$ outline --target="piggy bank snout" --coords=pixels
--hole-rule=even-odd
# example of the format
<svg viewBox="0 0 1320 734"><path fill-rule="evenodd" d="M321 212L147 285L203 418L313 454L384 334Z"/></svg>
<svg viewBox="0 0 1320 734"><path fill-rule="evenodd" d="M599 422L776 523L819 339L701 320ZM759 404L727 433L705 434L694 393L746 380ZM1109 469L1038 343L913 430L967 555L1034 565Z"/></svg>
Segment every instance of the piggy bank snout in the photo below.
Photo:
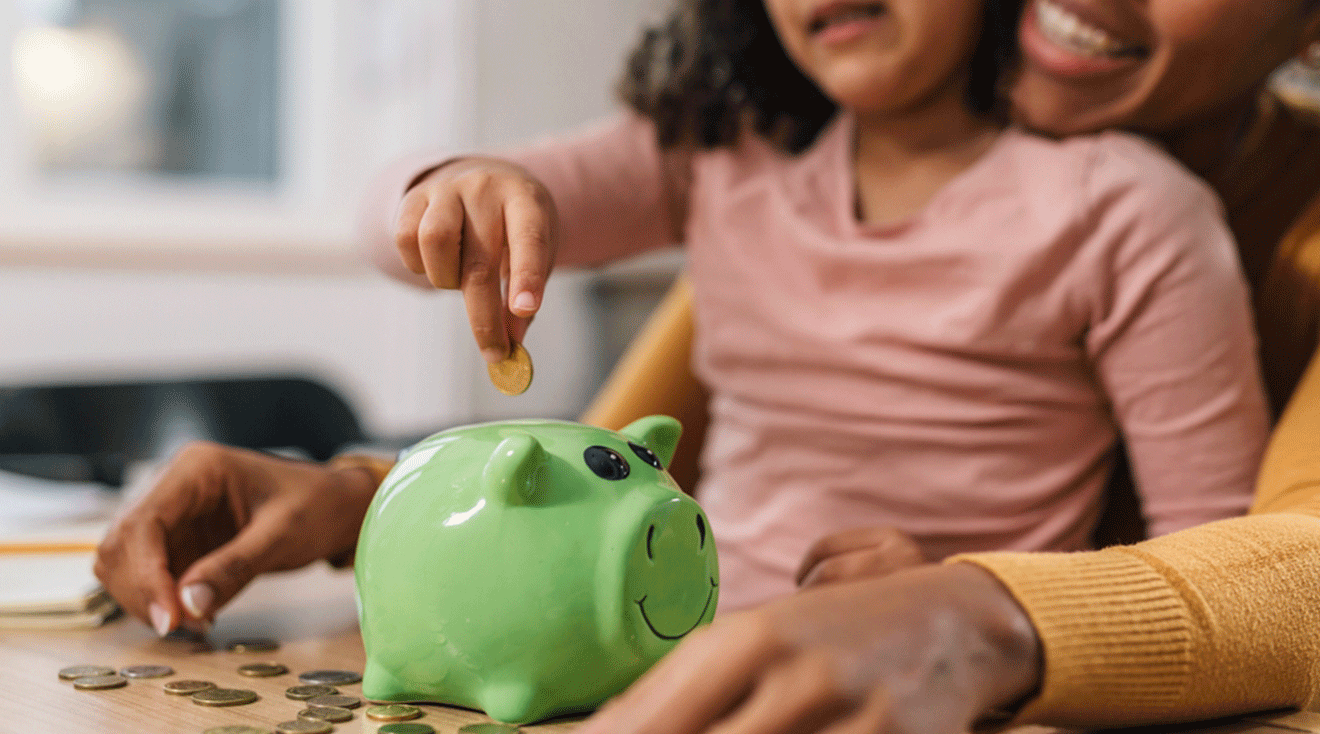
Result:
<svg viewBox="0 0 1320 734"><path fill-rule="evenodd" d="M713 616L717 597L718 579L714 543L707 520L696 503L684 498L664 502L643 517L628 579L628 600L646 631L662 640L677 640Z"/></svg>

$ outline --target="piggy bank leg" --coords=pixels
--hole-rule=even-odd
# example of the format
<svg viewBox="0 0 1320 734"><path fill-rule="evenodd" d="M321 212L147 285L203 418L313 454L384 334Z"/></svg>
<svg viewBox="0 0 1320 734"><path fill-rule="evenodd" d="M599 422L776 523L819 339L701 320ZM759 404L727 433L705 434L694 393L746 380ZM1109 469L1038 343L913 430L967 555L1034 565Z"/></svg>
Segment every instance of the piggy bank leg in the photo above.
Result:
<svg viewBox="0 0 1320 734"><path fill-rule="evenodd" d="M481 708L494 720L510 724L521 724L530 722L544 717L544 712L534 709L537 697L534 687L524 682L490 682L479 695Z"/></svg>
<svg viewBox="0 0 1320 734"><path fill-rule="evenodd" d="M363 695L367 700L380 701L395 701L410 700L415 697L410 695L410 691L390 672L383 667L376 660L368 659L363 675L362 688Z"/></svg>

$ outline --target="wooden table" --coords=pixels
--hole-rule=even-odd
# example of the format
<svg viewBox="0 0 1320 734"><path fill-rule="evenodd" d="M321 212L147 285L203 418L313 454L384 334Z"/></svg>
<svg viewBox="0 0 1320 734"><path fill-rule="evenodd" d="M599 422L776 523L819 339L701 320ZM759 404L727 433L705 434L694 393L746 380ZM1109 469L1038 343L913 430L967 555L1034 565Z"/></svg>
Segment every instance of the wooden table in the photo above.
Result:
<svg viewBox="0 0 1320 734"><path fill-rule="evenodd" d="M163 734L198 733L216 725L245 724L273 729L276 723L293 719L304 704L284 697L285 688L298 684L297 674L314 669L364 670L364 655L352 593L352 572L333 571L320 564L302 571L264 576L254 583L222 613L210 637L215 649L202 642L159 638L137 619L120 618L96 630L0 632L0 732L49 732L61 734ZM57 679L60 668L79 664L102 665L118 669L128 665L165 664L177 673L169 678L130 680L126 688L98 691L75 690L70 683ZM188 697L165 694L163 682L188 678L209 680L221 687L252 689L261 700L246 706L211 708L194 704ZM428 723L441 734L454 734L461 725L491 721L482 714L462 709L426 705L420 722ZM224 650L225 641L242 637L268 637L279 641L282 647L274 653L233 653ZM237 673L239 665L268 660L284 663L291 672L268 678L248 678ZM360 707L351 721L334 725L337 734L374 733L381 724L365 718ZM528 734L565 734L574 724L564 721L521 728ZM360 684L339 687L346 695L360 695Z"/></svg>
<svg viewBox="0 0 1320 734"><path fill-rule="evenodd" d="M93 631L0 632L0 731L4 733L105 734L109 733L160 734L199 733L212 726L246 724L273 729L278 722L294 719L303 705L284 696L284 689L297 683L297 673L318 669L363 670L364 656L353 599L351 572L335 571L321 564L301 571L265 576L256 581L225 610L209 638L217 650L205 643L178 639L158 639L145 624L123 617ZM1201 727L1165 727L1140 730L1145 734L1158 731L1191 734L1320 734L1320 714L1302 712L1248 717ZM128 687L102 691L79 691L57 677L58 669L80 663L118 668L130 665L165 664L177 671L171 678L130 680ZM222 687L254 689L262 698L254 704L227 708L197 706L186 697L165 694L162 682L186 678L209 680ZM462 725L490 721L484 715L463 709L426 705L420 722L431 724L440 734L455 734ZM271 654L225 652L224 642L239 637L267 637L279 640L282 648ZM282 662L291 672L272 678L247 678L236 673L239 665L267 660ZM351 721L335 725L336 734L374 733L381 724L366 719L358 708ZM569 734L575 722L561 721L521 728L527 734ZM1027 726L1014 734L1059 734L1058 730ZM360 685L341 686L343 694L360 695Z"/></svg>

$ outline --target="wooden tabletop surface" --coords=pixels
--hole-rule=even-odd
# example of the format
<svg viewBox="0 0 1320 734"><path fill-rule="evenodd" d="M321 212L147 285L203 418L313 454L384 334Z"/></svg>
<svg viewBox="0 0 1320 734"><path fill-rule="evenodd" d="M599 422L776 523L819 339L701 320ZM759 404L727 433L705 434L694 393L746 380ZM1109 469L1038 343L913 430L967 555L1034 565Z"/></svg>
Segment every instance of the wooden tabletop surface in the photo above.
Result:
<svg viewBox="0 0 1320 734"><path fill-rule="evenodd" d="M268 575L257 580L224 611L206 642L157 638L145 624L123 616L97 629L73 631L0 631L0 732L53 732L59 734L105 734L111 731L137 734L185 734L223 725L244 724L273 730L277 723L295 718L303 703L285 698L284 689L298 684L298 673L320 669L363 670L364 656L353 598L352 572L331 570L321 564L296 572ZM100 665L116 668L157 664L169 665L176 673L167 678L130 680L125 688L84 692L57 678L59 669L75 665ZM1320 734L1320 714L1300 713L1248 717L1195 728L1171 727L1163 730L1201 734ZM245 706L213 708L196 705L187 697L164 693L163 682L186 679L210 680L221 687L254 689L261 699ZM420 722L430 724L439 734L454 734L464 725L491 721L479 712L425 704ZM244 637L272 638L282 645L273 653L238 653L225 650L226 641ZM271 678L249 678L236 672L241 664L268 661L280 662L291 672ZM359 707L350 721L334 725L336 734L373 734L382 724L366 719ZM563 721L522 727L524 734L569 734L575 722ZM1037 734L1059 731L1029 726L1016 734ZM360 695L360 684L339 687L343 694Z"/></svg>
<svg viewBox="0 0 1320 734"><path fill-rule="evenodd" d="M301 571L265 576L255 582L222 613L207 642L159 638L137 619L120 618L92 631L0 631L0 732L56 732L60 734L104 734L115 732L142 734L197 733L221 725L245 724L273 730L277 723L295 719L303 703L285 698L284 689L299 684L298 673L320 669L364 670L364 655L352 593L353 574L318 565ZM176 674L167 678L130 680L125 688L97 691L77 690L57 677L60 668L85 664L121 668L131 665L169 665ZM220 708L199 706L186 697L164 693L163 682L186 679L210 680L220 687L251 689L261 697L250 705ZM432 726L441 734L455 734L460 726L491 721L485 715L462 709L427 705L418 721ZM276 639L282 647L271 653L239 653L225 651L226 641L246 636ZM288 674L267 678L249 678L236 672L240 664L276 661L290 668ZM353 720L334 725L337 734L373 733L383 724L364 718L362 707L355 710ZM562 722L521 727L526 734L564 734L574 725ZM360 685L339 686L342 694L360 696Z"/></svg>

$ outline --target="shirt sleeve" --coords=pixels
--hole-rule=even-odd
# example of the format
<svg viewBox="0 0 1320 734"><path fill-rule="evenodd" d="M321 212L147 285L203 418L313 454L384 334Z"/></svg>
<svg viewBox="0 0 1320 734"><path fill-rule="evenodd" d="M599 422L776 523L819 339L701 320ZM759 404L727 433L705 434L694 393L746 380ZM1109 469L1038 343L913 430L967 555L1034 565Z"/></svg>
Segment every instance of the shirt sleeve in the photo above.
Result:
<svg viewBox="0 0 1320 734"><path fill-rule="evenodd" d="M1142 148L1125 144L1101 149L1095 179L1093 227L1103 262L1096 270L1110 274L1101 280L1085 345L1127 446L1151 537L1246 513L1269 432L1268 409L1262 383L1248 292L1237 258L1236 248L1213 194L1186 171Z"/></svg>
<svg viewBox="0 0 1320 734"><path fill-rule="evenodd" d="M622 113L580 131L499 155L525 167L549 189L559 216L560 245L555 264L574 266L597 265L674 243L676 227L675 180L668 157L659 148L651 122L634 113ZM428 151L394 162L375 179L364 200L360 239L370 259L387 274L412 284L425 285L425 279L404 269L395 248L393 228L397 209L405 193L425 173L457 157L453 152Z"/></svg>

